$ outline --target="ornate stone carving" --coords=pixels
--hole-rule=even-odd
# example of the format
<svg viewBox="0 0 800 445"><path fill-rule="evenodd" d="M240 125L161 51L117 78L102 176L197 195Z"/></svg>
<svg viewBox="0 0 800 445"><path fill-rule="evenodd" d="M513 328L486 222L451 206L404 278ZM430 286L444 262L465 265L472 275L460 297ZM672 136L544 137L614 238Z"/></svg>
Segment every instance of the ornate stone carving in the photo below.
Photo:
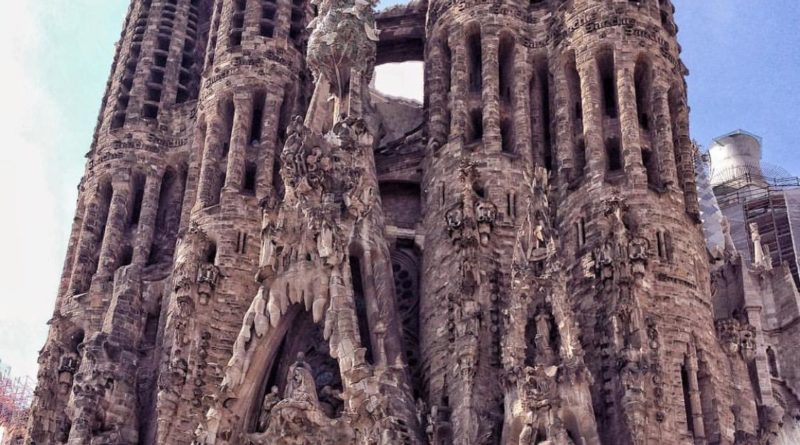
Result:
<svg viewBox="0 0 800 445"><path fill-rule="evenodd" d="M717 334L724 351L730 355L734 355L738 353L740 349L739 330L739 322L734 319L724 319L715 321Z"/></svg>
<svg viewBox="0 0 800 445"><path fill-rule="evenodd" d="M746 322L742 322L734 318L720 319L715 322L718 337L723 349L727 354L732 356L741 353L741 357L748 362L752 361L755 357L756 349L756 342L755 338L756 334L755 328Z"/></svg>
<svg viewBox="0 0 800 445"><path fill-rule="evenodd" d="M756 334L755 328L748 324L743 324L740 328L739 334L740 342L740 349L744 360L748 362L752 361L755 357L757 347L755 338Z"/></svg>
<svg viewBox="0 0 800 445"><path fill-rule="evenodd" d="M263 432L250 434L247 439L253 444L297 445L302 444L330 444L352 443L355 437L355 432L344 419L333 419L328 417L322 408L312 370L302 353L289 369L285 388L282 399L278 400L276 387L264 399L259 425L263 428Z"/></svg>
<svg viewBox="0 0 800 445"><path fill-rule="evenodd" d="M767 246L762 243L761 237L757 223L750 223L749 227L753 249L753 264L756 268L767 271L772 269L772 259Z"/></svg>

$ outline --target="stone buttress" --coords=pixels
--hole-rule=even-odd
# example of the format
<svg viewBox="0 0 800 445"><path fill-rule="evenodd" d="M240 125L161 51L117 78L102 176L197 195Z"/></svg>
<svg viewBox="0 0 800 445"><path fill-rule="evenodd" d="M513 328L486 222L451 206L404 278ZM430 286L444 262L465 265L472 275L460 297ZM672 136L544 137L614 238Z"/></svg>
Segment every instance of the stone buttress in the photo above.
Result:
<svg viewBox="0 0 800 445"><path fill-rule="evenodd" d="M132 0L111 69L83 179L80 185L76 212L48 339L40 354L39 382L33 403L28 439L32 443L111 443L126 444L147 443L156 418L153 408L162 314L162 295L170 274L178 231L185 223L182 210L187 180L199 75L202 68L211 1L186 0Z"/></svg>
<svg viewBox="0 0 800 445"><path fill-rule="evenodd" d="M371 4L364 2L334 2L322 4L310 28L308 62L314 74L315 86L306 118L295 117L280 155L282 188L264 201L261 231L261 252L256 280L258 289L241 325L223 381L205 421L197 428L195 444L249 443L278 444L420 443L414 403L402 352L389 253L386 242L373 154L375 123L370 111L368 87L374 65L377 34Z"/></svg>
<svg viewBox="0 0 800 445"><path fill-rule="evenodd" d="M213 403L211 396L221 382L243 317L258 286L252 279L259 259L261 204L274 197L276 191L279 148L285 139L289 117L304 105L305 68L303 53L307 37L305 27L310 19L310 7L305 1L273 0L220 0L215 2L209 30L209 39L192 140L192 161L189 168L194 181L187 198L191 203L185 214L188 223L179 240L169 296L165 304L167 313L157 399L157 443L189 444L199 420Z"/></svg>

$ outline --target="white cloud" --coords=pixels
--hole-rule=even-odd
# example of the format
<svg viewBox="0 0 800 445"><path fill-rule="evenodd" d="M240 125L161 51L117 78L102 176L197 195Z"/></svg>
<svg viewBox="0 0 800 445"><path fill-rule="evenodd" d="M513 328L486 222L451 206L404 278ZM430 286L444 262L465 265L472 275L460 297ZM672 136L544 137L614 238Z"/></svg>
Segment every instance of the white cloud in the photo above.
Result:
<svg viewBox="0 0 800 445"><path fill-rule="evenodd" d="M56 102L49 95L38 78L42 68L37 68L37 61L41 51L43 28L32 2L9 2L0 18L0 53L5 58L0 75L0 132L4 146L0 152L0 206L4 211L0 223L0 245L4 249L0 261L0 360L11 366L17 375L35 375L37 352L44 342L47 329L45 323L51 314L59 277L63 252L63 231L54 223L64 224L56 210L59 206L57 184L48 161L55 158L61 126Z"/></svg>
<svg viewBox="0 0 800 445"><path fill-rule="evenodd" d="M390 63L377 66L375 76L375 88L382 93L397 97L409 98L422 102L424 90L423 62L405 62L403 63Z"/></svg>

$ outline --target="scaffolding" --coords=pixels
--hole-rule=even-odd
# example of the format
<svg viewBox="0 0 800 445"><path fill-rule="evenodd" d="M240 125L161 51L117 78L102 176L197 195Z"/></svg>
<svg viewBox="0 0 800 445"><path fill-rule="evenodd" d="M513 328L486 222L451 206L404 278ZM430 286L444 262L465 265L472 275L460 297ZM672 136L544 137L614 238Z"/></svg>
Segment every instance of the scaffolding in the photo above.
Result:
<svg viewBox="0 0 800 445"><path fill-rule="evenodd" d="M786 191L800 188L800 178L794 177L773 178L760 175L753 175L749 173L715 186L713 190L720 208L728 208L734 206L741 206L743 210L745 228L750 236L750 224L756 223L763 245L768 248L774 264L786 264L789 268L797 286L800 287L800 271L798 271L798 257L800 252L795 252L795 245L792 230L792 221L787 204Z"/></svg>
<svg viewBox="0 0 800 445"><path fill-rule="evenodd" d="M7 366L0 360L0 430L4 430L7 432L18 431L26 425L28 416L30 404L33 396L33 382L31 378L27 377L12 377L11 368Z"/></svg>

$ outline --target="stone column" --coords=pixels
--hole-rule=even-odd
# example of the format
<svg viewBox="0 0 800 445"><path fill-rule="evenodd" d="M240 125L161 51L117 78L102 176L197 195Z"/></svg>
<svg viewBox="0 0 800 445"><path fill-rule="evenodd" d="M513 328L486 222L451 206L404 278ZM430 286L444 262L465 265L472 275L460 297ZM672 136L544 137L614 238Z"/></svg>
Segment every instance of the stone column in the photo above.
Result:
<svg viewBox="0 0 800 445"><path fill-rule="evenodd" d="M283 101L286 96L286 92L285 88L277 88L268 90L265 100L263 116L261 149L259 150L259 154L261 161L257 171L257 177L256 196L260 199L269 195L272 191L274 164L277 154L283 149L278 138L280 131L285 130L278 128Z"/></svg>
<svg viewBox="0 0 800 445"><path fill-rule="evenodd" d="M499 61L498 57L499 43L499 38L494 31L484 28L481 33L482 77L482 89L481 94L483 126L483 143L484 151L488 153L496 153L502 151L500 124L499 75Z"/></svg>
<svg viewBox="0 0 800 445"><path fill-rule="evenodd" d="M289 37L290 28L291 24L291 16L292 0L277 0L277 8L275 16L275 37L286 41Z"/></svg>
<svg viewBox="0 0 800 445"><path fill-rule="evenodd" d="M209 63L216 59L216 52L220 45L220 40L221 16L222 10L217 8L216 6L213 6L213 11L210 20L209 43L203 64L203 67L210 68ZM212 47L211 40L216 38L216 42Z"/></svg>
<svg viewBox="0 0 800 445"><path fill-rule="evenodd" d="M632 68L625 62L625 58L616 53L615 60L619 62L615 63L619 113L619 120L621 139L621 147L625 173L628 177L629 184L646 184L646 175L642 159L640 133L638 118L635 85Z"/></svg>
<svg viewBox="0 0 800 445"><path fill-rule="evenodd" d="M103 199L101 195L102 191L98 188L89 199L89 203L86 205L76 251L75 262L71 275L69 289L68 293L77 294L85 292L88 288L92 275L96 270L96 266L92 259L100 246L101 239L100 234L100 227L105 223L106 215L106 209L101 209Z"/></svg>
<svg viewBox="0 0 800 445"><path fill-rule="evenodd" d="M246 3L244 17L244 22L243 41L251 39L260 34L260 20L262 12L262 6L263 0L255 1L251 0Z"/></svg>
<svg viewBox="0 0 800 445"><path fill-rule="evenodd" d="M349 90L347 110L349 115L355 117L363 117L363 111L364 95L369 95L368 86L363 86L364 73L355 70L351 70ZM335 116L334 123L339 118Z"/></svg>
<svg viewBox="0 0 800 445"><path fill-rule="evenodd" d="M653 107L655 130L656 147L653 147L657 154L657 158L660 162L660 175L663 182L670 190L677 190L677 177L676 162L674 154L674 147L672 137L672 125L670 120L668 92L669 88L667 84L660 82L656 80L653 87Z"/></svg>
<svg viewBox="0 0 800 445"><path fill-rule="evenodd" d="M544 166L545 143L544 138L544 107L542 91L542 83L541 74L538 68L535 64L539 62L534 61L531 67L531 75L529 79L529 90L527 93L530 103L530 113L529 117L531 132L531 156L533 165Z"/></svg>
<svg viewBox="0 0 800 445"><path fill-rule="evenodd" d="M207 131L201 130L205 125L205 117L198 119L195 125L192 144L188 162L187 175L181 214L180 227L186 227L190 218L191 211L198 199L199 193L198 189L200 172Z"/></svg>
<svg viewBox="0 0 800 445"><path fill-rule="evenodd" d="M599 77L596 62L590 53L586 59L579 62L578 66L580 81L585 141L587 153L587 174L590 180L603 180L606 168L606 158L604 147L605 142L602 121L601 98L600 94Z"/></svg>
<svg viewBox="0 0 800 445"><path fill-rule="evenodd" d="M561 58L556 58L554 62L554 80L553 84L554 96L555 134L553 134L555 148L555 169L560 186L566 186L574 176L573 169L575 165L573 157L575 141L573 135L573 129L571 113L572 103L571 94L565 71L564 62Z"/></svg>
<svg viewBox="0 0 800 445"><path fill-rule="evenodd" d="M230 142L230 149L227 163L226 180L225 189L229 191L239 192L242 188L245 166L246 151L249 141L253 111L253 102L254 98L252 92L244 92L234 94L234 114Z"/></svg>
<svg viewBox="0 0 800 445"><path fill-rule="evenodd" d="M697 375L698 367L697 358L695 354L688 354L685 360L685 363L688 381L689 391L689 401L691 409L692 419L691 418L696 443L704 443L705 435L701 400Z"/></svg>
<svg viewBox="0 0 800 445"><path fill-rule="evenodd" d="M466 42L464 39L463 31L455 32L450 35L450 47L452 51L451 78L451 95L452 99L449 104L452 110L450 136L461 138L462 144L464 140L467 118L467 101L469 96L468 89L468 73L466 47Z"/></svg>
<svg viewBox="0 0 800 445"><path fill-rule="evenodd" d="M523 159L527 165L533 165L531 141L531 121L530 117L531 101L529 87L532 68L528 61L527 52L524 48L519 47L515 53L514 68L514 83L512 86L514 96L512 99L514 127L516 138L515 145L515 152Z"/></svg>
<svg viewBox="0 0 800 445"><path fill-rule="evenodd" d="M229 47L230 36L233 14L235 11L235 0L216 0L222 3L222 8L220 16L220 21L217 36L217 50L215 54L215 59L218 59Z"/></svg>
<svg viewBox="0 0 800 445"><path fill-rule="evenodd" d="M130 192L130 185L127 178L113 182L113 192L110 206L98 264L97 277L110 278L119 266L119 262L124 244L124 240L128 226L128 212Z"/></svg>
<svg viewBox="0 0 800 445"><path fill-rule="evenodd" d="M429 47L429 62L426 66L429 72L429 80L427 85L428 93L428 106L430 111L429 126L431 136L431 140L436 140L442 145L446 144L450 130L448 120L445 118L449 110L449 92L445 89L450 75L450 66L445 63L446 58L444 57L445 51L442 47L448 44L446 37L438 37Z"/></svg>
<svg viewBox="0 0 800 445"><path fill-rule="evenodd" d="M147 176L143 195L141 215L136 238L134 242L134 248L132 264L144 266L147 262L152 245L157 217L160 205L160 194L163 175L161 171Z"/></svg>
<svg viewBox="0 0 800 445"><path fill-rule="evenodd" d="M212 201L211 193L214 185L217 180L219 156L221 149L223 133L223 118L221 114L221 107L219 103L215 103L207 112L206 120L207 124L205 141L203 145L203 149L198 186L197 201L195 205L195 209L201 209L207 207Z"/></svg>
<svg viewBox="0 0 800 445"><path fill-rule="evenodd" d="M676 109L674 110L676 115L672 117L673 130L678 142L678 147L675 147L678 179L682 185L684 193L685 205L687 213L699 218L699 207L694 168L694 163L692 143L689 131L689 111L683 91L679 91L680 97Z"/></svg>
<svg viewBox="0 0 800 445"><path fill-rule="evenodd" d="M56 307L59 307L61 302L65 295L69 292L72 273L75 266L81 233L84 219L81 215L85 215L86 211L86 196L81 186L81 194L78 200L69 239L66 259L63 268L58 290Z"/></svg>
<svg viewBox="0 0 800 445"><path fill-rule="evenodd" d="M755 379L757 384L754 390L757 393L762 405L773 407L777 405L773 392L772 383L772 379L767 361L766 350L767 345L764 340L764 336L757 333L763 333L763 328L762 323L763 315L760 308L756 307L748 307L746 310L747 322L754 327L757 334L755 338L756 349L753 361L753 366L755 369Z"/></svg>

